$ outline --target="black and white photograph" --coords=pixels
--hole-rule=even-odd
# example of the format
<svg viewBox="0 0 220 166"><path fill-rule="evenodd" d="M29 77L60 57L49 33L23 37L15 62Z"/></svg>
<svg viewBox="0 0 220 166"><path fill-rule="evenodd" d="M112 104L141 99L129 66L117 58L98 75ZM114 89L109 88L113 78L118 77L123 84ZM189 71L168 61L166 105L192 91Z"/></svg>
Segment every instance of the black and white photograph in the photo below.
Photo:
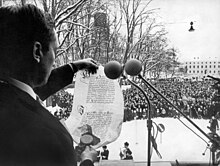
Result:
<svg viewBox="0 0 220 166"><path fill-rule="evenodd" d="M220 166L220 43L220 0L0 0L0 166L199 166Z"/></svg>

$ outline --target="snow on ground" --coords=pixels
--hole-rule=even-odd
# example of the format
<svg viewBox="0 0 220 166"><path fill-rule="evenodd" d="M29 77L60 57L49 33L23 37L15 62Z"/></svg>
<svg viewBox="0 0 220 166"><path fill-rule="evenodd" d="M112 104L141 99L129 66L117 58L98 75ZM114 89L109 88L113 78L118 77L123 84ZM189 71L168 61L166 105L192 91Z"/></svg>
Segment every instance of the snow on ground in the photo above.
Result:
<svg viewBox="0 0 220 166"><path fill-rule="evenodd" d="M153 151L151 161L176 161L174 160L183 161L196 161L209 162L210 158L210 150L206 151L205 155L201 154L206 150L207 143L197 136L180 122L178 119L170 118L156 118L151 120L157 124L163 124L165 127L165 131L161 134L159 133L156 140L160 154L162 155L162 160L158 157L155 151ZM147 161L147 133L146 120L134 120L136 121L127 122L123 123L122 129L121 133L119 137L116 141L109 144L107 146L110 152L109 157L110 160L119 160L119 153L121 146L122 148L125 141L129 142L129 146L133 153L134 161ZM197 125L206 133L210 132L207 126L209 126L209 121L201 119L193 119L193 122ZM184 118L181 118L182 121L188 125L198 134L209 143L207 138L202 134ZM219 134L219 131L216 132Z"/></svg>

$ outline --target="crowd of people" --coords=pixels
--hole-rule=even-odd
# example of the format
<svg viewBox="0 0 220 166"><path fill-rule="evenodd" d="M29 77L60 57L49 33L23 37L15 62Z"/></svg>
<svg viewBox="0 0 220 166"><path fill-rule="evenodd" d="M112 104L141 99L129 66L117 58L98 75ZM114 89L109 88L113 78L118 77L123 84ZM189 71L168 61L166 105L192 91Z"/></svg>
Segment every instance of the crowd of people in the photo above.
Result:
<svg viewBox="0 0 220 166"><path fill-rule="evenodd" d="M213 116L219 118L219 114L220 110L219 101L212 100L217 96L217 89L213 88L214 80L194 81L189 81L167 80L159 80L157 81L150 81L151 84L159 91L170 101L176 106L186 115L190 118L198 118L209 119ZM123 94L125 103L124 117L124 121L128 121L136 119L143 119L147 118L147 114L148 106L147 101L142 93L136 88L132 86L123 90ZM143 88L151 102L151 115L153 118L160 117L177 117L181 116L177 111L156 93L145 85L143 83L139 85ZM73 95L63 90L52 96L52 101L62 108L55 112L55 116L62 120L62 118L66 119L69 115L72 109ZM121 86L126 86L125 84Z"/></svg>
<svg viewBox="0 0 220 166"><path fill-rule="evenodd" d="M218 95L218 90L212 87L214 82L212 80L196 81L188 81L166 80L162 80L158 81L151 81L151 84L159 91L170 101L182 111L186 115L191 118L198 118L209 119L213 116L219 117L219 111L220 105L219 101L212 100ZM147 112L148 106L147 101L142 93L138 90L132 87L123 91L125 102L125 120L140 119L147 117ZM151 102L151 110L152 108L151 115L153 117L172 117L181 116L178 112L159 95L149 88L143 84L139 84L145 91L148 97Z"/></svg>

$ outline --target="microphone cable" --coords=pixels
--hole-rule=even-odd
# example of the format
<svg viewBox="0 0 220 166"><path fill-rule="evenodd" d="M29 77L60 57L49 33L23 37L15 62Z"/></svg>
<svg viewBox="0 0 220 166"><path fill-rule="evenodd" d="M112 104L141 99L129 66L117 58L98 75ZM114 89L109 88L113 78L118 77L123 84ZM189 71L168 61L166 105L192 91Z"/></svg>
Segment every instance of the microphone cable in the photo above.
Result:
<svg viewBox="0 0 220 166"><path fill-rule="evenodd" d="M151 144L151 152L150 156L152 157L153 152L153 148L154 148L159 158L162 159L162 156L159 152L157 148L157 144L156 141L158 134L158 126L153 120L152 123L152 134L151 135L153 139L151 139L152 143Z"/></svg>
<svg viewBox="0 0 220 166"><path fill-rule="evenodd" d="M154 133L150 135L155 139L157 138L157 135L158 131L157 131L155 136L155 128L153 124L156 123L152 121L152 131L150 132ZM151 142L151 152L150 157L152 157L153 151L153 144Z"/></svg>

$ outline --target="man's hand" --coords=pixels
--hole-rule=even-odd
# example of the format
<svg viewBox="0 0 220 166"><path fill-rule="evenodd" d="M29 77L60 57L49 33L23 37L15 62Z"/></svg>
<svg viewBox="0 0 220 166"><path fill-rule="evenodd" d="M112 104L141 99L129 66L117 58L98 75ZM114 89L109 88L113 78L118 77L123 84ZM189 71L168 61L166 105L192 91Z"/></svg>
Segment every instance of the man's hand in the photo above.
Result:
<svg viewBox="0 0 220 166"><path fill-rule="evenodd" d="M93 162L97 161L97 155L98 155L97 151L93 148L89 146L86 146L85 150L82 152L81 157L81 161L87 160L91 160Z"/></svg>
<svg viewBox="0 0 220 166"><path fill-rule="evenodd" d="M92 58L88 58L86 59L78 60L71 63L76 66L78 70L82 70L84 69L88 71L88 72L93 74L97 72L98 66L96 60L95 62Z"/></svg>

